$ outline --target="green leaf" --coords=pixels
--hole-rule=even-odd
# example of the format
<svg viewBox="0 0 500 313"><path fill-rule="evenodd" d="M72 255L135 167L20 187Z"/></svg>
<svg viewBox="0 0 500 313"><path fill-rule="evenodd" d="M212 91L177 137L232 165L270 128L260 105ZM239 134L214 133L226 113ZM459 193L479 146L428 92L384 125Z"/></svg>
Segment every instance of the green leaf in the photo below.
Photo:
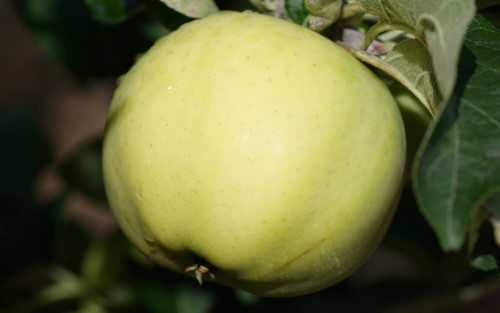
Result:
<svg viewBox="0 0 500 313"><path fill-rule="evenodd" d="M285 8L288 16L293 22L297 24L302 25L304 24L309 13L306 9L304 4L304 0L286 0L285 3Z"/></svg>
<svg viewBox="0 0 500 313"><path fill-rule="evenodd" d="M493 195L487 200L485 201L484 205L488 210L493 217L500 218L500 192L498 192Z"/></svg>
<svg viewBox="0 0 500 313"><path fill-rule="evenodd" d="M283 0L250 0L251 4L257 8L257 10L264 14L273 16L279 18L285 19L287 18L287 14Z"/></svg>
<svg viewBox="0 0 500 313"><path fill-rule="evenodd" d="M213 0L199 0L195 1L189 0L159 0L166 4L170 8L189 17L194 18L201 18L209 15L218 11L217 7Z"/></svg>
<svg viewBox="0 0 500 313"><path fill-rule="evenodd" d="M495 257L491 255L487 254L486 254L476 257L471 260L471 265L476 268L479 269L487 271L488 270L493 270L498 268L498 263Z"/></svg>
<svg viewBox="0 0 500 313"><path fill-rule="evenodd" d="M343 0L305 0L305 6L312 15L322 17L334 21L339 17L343 4Z"/></svg>
<svg viewBox="0 0 500 313"><path fill-rule="evenodd" d="M498 103L498 86L500 86L500 31L491 25L484 17L477 15L468 30L460 59L458 81L447 105L436 124L429 129L427 143L419 154L419 164L415 169L413 185L422 212L435 231L444 250L457 250L462 246L470 221L472 211L500 187L500 107Z"/></svg>
<svg viewBox="0 0 500 313"><path fill-rule="evenodd" d="M399 71L404 78L408 81L405 85L421 101L431 114L435 115L437 106L441 99L433 73L431 57L423 44L418 39L406 39L396 45L393 49L384 59L384 61Z"/></svg>
<svg viewBox="0 0 500 313"><path fill-rule="evenodd" d="M124 21L132 14L138 10L141 6L141 1L137 0L85 0L86 5L90 11L93 18L98 21L104 24L116 24L120 23Z"/></svg>
<svg viewBox="0 0 500 313"><path fill-rule="evenodd" d="M309 28L315 31L321 32L337 21L340 16L342 9L343 4L344 4L342 0L305 0L305 7L310 13L308 20Z"/></svg>
<svg viewBox="0 0 500 313"><path fill-rule="evenodd" d="M467 27L474 15L475 9L474 0L443 0L439 1L431 0L361 0L363 7L369 12L379 17L379 22L368 31L365 43L365 47L378 35L385 31L396 29L405 31L422 41L430 52L439 89L445 101L449 98L456 80L456 69L463 40Z"/></svg>

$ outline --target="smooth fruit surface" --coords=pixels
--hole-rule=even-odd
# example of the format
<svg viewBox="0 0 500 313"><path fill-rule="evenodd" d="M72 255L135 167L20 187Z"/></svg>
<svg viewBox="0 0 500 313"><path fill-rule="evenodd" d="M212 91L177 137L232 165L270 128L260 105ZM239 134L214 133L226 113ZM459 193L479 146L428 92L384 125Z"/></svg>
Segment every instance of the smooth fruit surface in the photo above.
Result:
<svg viewBox="0 0 500 313"><path fill-rule="evenodd" d="M342 280L363 263L378 245L392 217L404 166L405 152L404 131L397 106L384 84L359 62L329 40L307 29L279 19L249 12L221 12L185 25L157 42L122 79L113 100L108 119L104 145L104 174L109 201L119 223L129 238L141 251L160 264L177 272L183 272L194 264L204 265L215 277L214 281L265 296L293 296L317 291Z"/></svg>

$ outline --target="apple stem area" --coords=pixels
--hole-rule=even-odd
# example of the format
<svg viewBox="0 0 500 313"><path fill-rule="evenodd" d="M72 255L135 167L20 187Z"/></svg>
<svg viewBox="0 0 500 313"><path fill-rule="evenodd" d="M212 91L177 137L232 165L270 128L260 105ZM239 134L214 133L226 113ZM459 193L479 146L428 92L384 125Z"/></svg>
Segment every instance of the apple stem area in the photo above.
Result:
<svg viewBox="0 0 500 313"><path fill-rule="evenodd" d="M202 285L203 281L203 275L208 275L212 280L216 279L214 274L210 269L203 265L195 264L186 268L185 271L186 273L193 272L194 272L196 280L198 281L199 285Z"/></svg>

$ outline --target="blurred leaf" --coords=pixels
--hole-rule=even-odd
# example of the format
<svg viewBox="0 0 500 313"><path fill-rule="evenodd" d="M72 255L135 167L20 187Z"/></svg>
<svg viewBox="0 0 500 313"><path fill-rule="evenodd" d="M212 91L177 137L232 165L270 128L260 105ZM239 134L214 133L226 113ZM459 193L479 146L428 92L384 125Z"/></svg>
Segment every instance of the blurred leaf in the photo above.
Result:
<svg viewBox="0 0 500 313"><path fill-rule="evenodd" d="M163 28L147 11L143 10L125 22L118 25L111 26L98 23L92 18L86 6L84 1L50 0L20 0L12 2L17 6L20 15L31 31L35 39L45 52L72 72L80 81L85 82L93 79L120 75L126 72L134 62L136 55L148 49L158 37L151 38L151 34L156 35L162 33L158 30ZM150 31L154 28L154 32Z"/></svg>
<svg viewBox="0 0 500 313"><path fill-rule="evenodd" d="M104 302L103 299L95 297L87 297L85 300L80 303L79 308L77 311L73 312L66 312L69 313L108 313L108 312L105 308Z"/></svg>
<svg viewBox="0 0 500 313"><path fill-rule="evenodd" d="M498 192L494 194L489 198L485 201L484 205L493 216L498 217L500 218L500 192Z"/></svg>
<svg viewBox="0 0 500 313"><path fill-rule="evenodd" d="M261 298L260 297L240 289L234 289L234 295L238 302L246 306L254 306L258 304L261 300Z"/></svg>
<svg viewBox="0 0 500 313"><path fill-rule="evenodd" d="M141 0L85 0L86 5L90 11L93 18L98 21L104 24L116 24L120 23L124 21L132 14L138 10L141 6Z"/></svg>
<svg viewBox="0 0 500 313"><path fill-rule="evenodd" d="M176 290L175 295L176 305L178 313L206 313L210 312L212 308L215 303L215 299L214 294L207 292L207 290L200 287L193 283L193 286L182 286Z"/></svg>
<svg viewBox="0 0 500 313"><path fill-rule="evenodd" d="M79 277L73 273L61 267L52 267L49 271L53 282L50 284L40 289L37 293L14 306L8 313L21 313L44 312L49 312L43 309L59 302L79 298L85 295L87 291L85 284L83 284Z"/></svg>
<svg viewBox="0 0 500 313"><path fill-rule="evenodd" d="M288 16L293 22L297 24L302 25L304 24L309 13L306 9L304 4L304 0L286 0L285 3L285 8Z"/></svg>
<svg viewBox="0 0 500 313"><path fill-rule="evenodd" d="M190 18L170 8L163 3L159 0L143 0L146 5L147 11L159 21L165 27L170 31L172 31L178 28L182 25L193 20Z"/></svg>
<svg viewBox="0 0 500 313"><path fill-rule="evenodd" d="M193 18L201 18L209 15L218 11L217 7L213 0L199 0L195 1L189 0L159 0L164 2L167 6L174 10L187 16Z"/></svg>
<svg viewBox="0 0 500 313"><path fill-rule="evenodd" d="M60 164L59 169L62 176L71 187L79 190L91 197L98 200L105 201L106 197L102 169L102 138L99 137L89 142L87 142L69 156Z"/></svg>
<svg viewBox="0 0 500 313"><path fill-rule="evenodd" d="M138 293L138 299L142 307L144 307L145 311L149 313L180 313L176 311L175 302L173 291L171 286L161 283L150 281L143 285L141 289Z"/></svg>
<svg viewBox="0 0 500 313"><path fill-rule="evenodd" d="M385 31L395 29L406 31L425 43L431 55L435 74L440 91L445 101L447 101L452 92L456 79L457 66L464 35L475 11L474 0L443 0L439 1L429 0L361 0L362 5L367 11L379 17L379 22L368 31L365 44L366 48L376 36Z"/></svg>
<svg viewBox="0 0 500 313"><path fill-rule="evenodd" d="M423 44L418 39L406 39L396 45L383 60L399 71L404 78L408 81L405 85L422 103L434 116L441 99L437 87L433 73L431 57Z"/></svg>
<svg viewBox="0 0 500 313"><path fill-rule="evenodd" d="M500 86L500 31L478 14L468 29L460 60L458 82L447 106L434 126L429 131L429 137L419 157L420 162L416 168L413 183L421 211L435 231L444 250L456 250L460 248L465 238L472 210L500 187L500 107L498 103L498 90L496 86Z"/></svg>
<svg viewBox="0 0 500 313"><path fill-rule="evenodd" d="M78 298L84 296L88 291L86 284L81 279L78 275L65 268L57 266L53 266L50 270L51 275L54 280L54 284L48 286L41 291L35 298L41 307L49 304L73 298Z"/></svg>
<svg viewBox="0 0 500 313"><path fill-rule="evenodd" d="M121 232L116 232L112 237L92 242L86 252L82 261L82 268L81 272L82 278L87 284L100 291L104 291L107 290L117 283L120 274L123 269L125 261L128 255L130 244Z"/></svg>
<svg viewBox="0 0 500 313"><path fill-rule="evenodd" d="M471 261L471 265L475 268L482 270L486 270L485 271L498 269L498 263L497 259L493 256L488 254L483 254L476 257L474 257Z"/></svg>

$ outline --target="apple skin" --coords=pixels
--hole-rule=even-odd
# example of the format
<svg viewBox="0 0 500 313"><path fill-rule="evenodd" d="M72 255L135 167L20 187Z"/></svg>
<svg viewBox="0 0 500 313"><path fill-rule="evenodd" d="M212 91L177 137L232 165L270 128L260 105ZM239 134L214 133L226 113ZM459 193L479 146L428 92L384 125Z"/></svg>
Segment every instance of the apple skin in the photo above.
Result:
<svg viewBox="0 0 500 313"><path fill-rule="evenodd" d="M370 71L340 47L318 34L289 22L250 12L221 12L185 25L157 42L131 69L121 80L113 98L106 127L103 156L104 175L108 199L119 224L138 249L161 265L181 273L194 264L202 264L212 272L202 278L209 281L213 273L215 282L242 289L261 296L296 296L321 290L347 277L365 261L379 244L392 218L400 189L405 157L405 141L403 124L396 104L386 86Z"/></svg>

